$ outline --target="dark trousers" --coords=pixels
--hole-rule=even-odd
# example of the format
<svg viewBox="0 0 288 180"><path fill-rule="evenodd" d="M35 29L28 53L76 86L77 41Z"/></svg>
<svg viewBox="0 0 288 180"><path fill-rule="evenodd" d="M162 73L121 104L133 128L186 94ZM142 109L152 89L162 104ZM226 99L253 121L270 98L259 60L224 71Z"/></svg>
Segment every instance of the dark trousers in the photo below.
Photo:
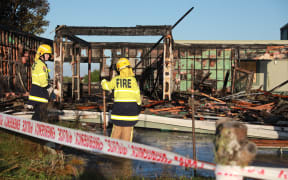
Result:
<svg viewBox="0 0 288 180"><path fill-rule="evenodd" d="M48 110L47 112L48 103L38 103L34 105L34 113L32 117L32 120L34 120L46 122L48 121Z"/></svg>

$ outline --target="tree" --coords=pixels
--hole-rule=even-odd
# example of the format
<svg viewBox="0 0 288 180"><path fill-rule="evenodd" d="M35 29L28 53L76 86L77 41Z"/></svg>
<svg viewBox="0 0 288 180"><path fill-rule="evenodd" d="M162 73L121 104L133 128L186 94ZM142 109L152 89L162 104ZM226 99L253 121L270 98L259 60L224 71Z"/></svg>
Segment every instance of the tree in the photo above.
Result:
<svg viewBox="0 0 288 180"><path fill-rule="evenodd" d="M100 71L98 70L93 70L95 71L91 72L91 82L96 82L100 81ZM88 75L85 75L84 78L84 83L88 83Z"/></svg>
<svg viewBox="0 0 288 180"><path fill-rule="evenodd" d="M72 81L72 77L64 76L63 78L63 82L66 83L71 83Z"/></svg>
<svg viewBox="0 0 288 180"><path fill-rule="evenodd" d="M25 32L34 34L38 34L38 35L44 32L44 27L49 25L49 21L45 20L44 18L47 14L49 11L49 3L45 0L1 0L0 3L0 24L6 26L10 28L14 28Z"/></svg>

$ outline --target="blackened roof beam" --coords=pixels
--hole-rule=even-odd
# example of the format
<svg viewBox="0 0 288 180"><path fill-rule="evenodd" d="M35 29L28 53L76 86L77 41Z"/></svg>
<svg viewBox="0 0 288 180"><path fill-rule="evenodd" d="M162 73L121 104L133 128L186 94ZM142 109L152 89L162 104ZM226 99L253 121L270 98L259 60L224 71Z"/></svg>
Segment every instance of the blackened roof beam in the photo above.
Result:
<svg viewBox="0 0 288 180"><path fill-rule="evenodd" d="M40 43L45 43L51 45L52 47L53 43L53 40L37 36L36 35L21 31L15 28L6 26L0 24L0 30L3 30L8 32L13 33L17 35L19 35L32 38L36 40L42 42Z"/></svg>
<svg viewBox="0 0 288 180"><path fill-rule="evenodd" d="M69 26L63 25L59 26L59 24L56 28L56 34L59 35L71 34L74 35L97 35L118 36L164 36L168 34L171 34L172 26L168 25L156 26L146 26L136 25L136 27L91 27Z"/></svg>
<svg viewBox="0 0 288 180"><path fill-rule="evenodd" d="M80 38L79 38L76 36L68 34L64 35L70 40L74 42L78 43L83 46L90 47L91 47L90 43Z"/></svg>

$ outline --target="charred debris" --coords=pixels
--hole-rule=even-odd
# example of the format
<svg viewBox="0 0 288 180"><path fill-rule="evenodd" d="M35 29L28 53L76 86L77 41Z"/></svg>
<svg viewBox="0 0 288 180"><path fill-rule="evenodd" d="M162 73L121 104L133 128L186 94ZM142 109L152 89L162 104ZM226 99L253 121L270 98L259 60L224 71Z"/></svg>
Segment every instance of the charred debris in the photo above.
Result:
<svg viewBox="0 0 288 180"><path fill-rule="evenodd" d="M143 95L142 113L181 118L191 118L191 113L192 98L194 98L195 118L201 120L217 117L230 117L236 120L246 121L252 123L288 126L288 96L284 94L288 89L287 71L288 59L288 41L198 41L178 41L173 39L172 30L194 8L192 8L172 26L99 27L57 26L55 30L55 40L50 40L0 26L0 112L10 113L25 111L24 105L28 98L27 93L31 87L31 67L37 47L42 43L50 44L54 48L53 70L54 74L51 78L51 84L60 91L60 95L51 99L51 107L58 109L75 109L91 111L103 111L103 95L99 82L91 82L91 64L99 64L100 78L111 79L116 73L114 67L119 56L129 58ZM135 36L161 36L157 43L105 42L88 42L78 36L82 35ZM83 77L80 77L80 63L88 63L88 83L83 83ZM71 81L67 82L63 81L63 73L69 67L72 72ZM106 97L107 101L106 105L108 110L113 101L110 93Z"/></svg>

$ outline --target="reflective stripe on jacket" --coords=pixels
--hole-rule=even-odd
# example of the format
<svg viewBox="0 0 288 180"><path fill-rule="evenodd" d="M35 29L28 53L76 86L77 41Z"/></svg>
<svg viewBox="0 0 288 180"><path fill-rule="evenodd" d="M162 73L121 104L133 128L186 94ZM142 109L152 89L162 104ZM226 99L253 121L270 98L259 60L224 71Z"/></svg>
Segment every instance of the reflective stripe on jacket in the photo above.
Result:
<svg viewBox="0 0 288 180"><path fill-rule="evenodd" d="M135 77L125 77L116 76L110 81L109 82L104 79L101 83L103 89L106 90L110 90L108 91L114 90L114 102L111 115L111 120L113 124L120 126L133 126L137 123L138 119L139 111L139 105L141 105L141 100L139 87L135 78Z"/></svg>
<svg viewBox="0 0 288 180"><path fill-rule="evenodd" d="M139 112L139 108L136 102L114 102L112 109L111 118L111 122L116 125L121 126L134 126L137 122L139 118L138 119Z"/></svg>
<svg viewBox="0 0 288 180"><path fill-rule="evenodd" d="M34 101L45 103L48 103L48 99L35 96L29 96L29 100Z"/></svg>
<svg viewBox="0 0 288 180"><path fill-rule="evenodd" d="M30 90L29 100L28 104L35 105L35 104L44 103L48 103L49 94L48 93L47 89L43 87L38 86L34 84L32 84L32 86Z"/></svg>
<svg viewBox="0 0 288 180"><path fill-rule="evenodd" d="M48 85L48 80L49 74L48 76L49 71L46 64L40 60L35 59L35 61L33 65L32 66L32 86L30 90L29 101L28 103L32 105L39 103L48 103L49 94L46 88Z"/></svg>

